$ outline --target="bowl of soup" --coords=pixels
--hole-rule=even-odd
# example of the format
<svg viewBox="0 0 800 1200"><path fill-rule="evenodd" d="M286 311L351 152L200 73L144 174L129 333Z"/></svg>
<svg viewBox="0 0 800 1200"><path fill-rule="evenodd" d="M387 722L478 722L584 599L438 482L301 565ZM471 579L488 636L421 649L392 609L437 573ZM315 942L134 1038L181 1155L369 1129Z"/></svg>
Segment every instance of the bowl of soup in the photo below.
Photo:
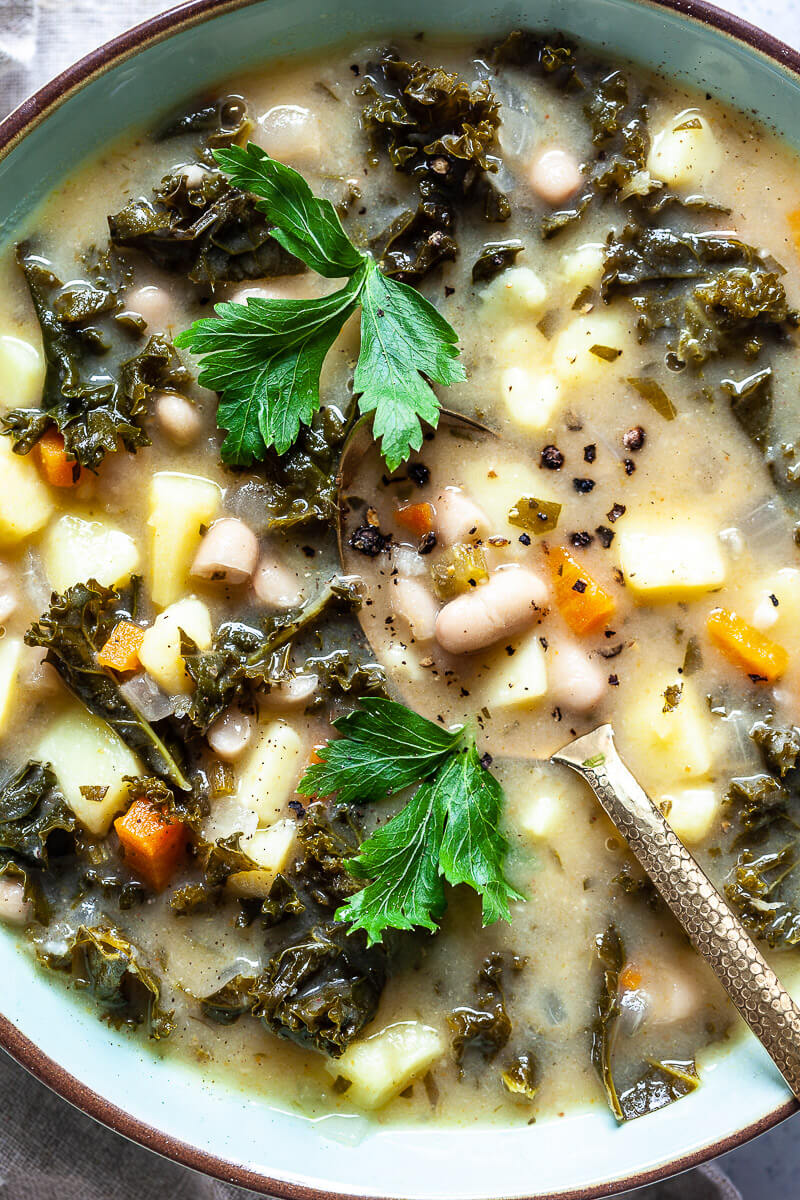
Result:
<svg viewBox="0 0 800 1200"><path fill-rule="evenodd" d="M97 51L0 125L0 955L5 973L2 1045L63 1095L121 1132L192 1166L272 1196L600 1196L663 1176L731 1147L794 1111L784 1085L584 784L549 756L578 735L609 721L624 759L791 988L796 985L800 641L798 371L800 284L795 55L710 10L607 0L485 9L330 11L302 3L186 4Z"/></svg>

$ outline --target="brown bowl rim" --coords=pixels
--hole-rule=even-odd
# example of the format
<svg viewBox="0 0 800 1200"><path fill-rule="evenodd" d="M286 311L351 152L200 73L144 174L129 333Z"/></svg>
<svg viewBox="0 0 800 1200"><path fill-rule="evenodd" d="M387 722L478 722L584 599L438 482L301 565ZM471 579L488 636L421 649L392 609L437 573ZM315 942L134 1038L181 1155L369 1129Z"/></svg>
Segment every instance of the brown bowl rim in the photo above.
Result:
<svg viewBox="0 0 800 1200"><path fill-rule="evenodd" d="M369 1197L361 1193L340 1192L270 1177L175 1138L137 1118L98 1094L44 1053L10 1021L0 1013L0 1046L21 1066L58 1095L105 1126L148 1149L185 1166L231 1184L280 1200L404 1200L400 1197ZM0 122L0 160L59 106L97 77L143 50L189 27L263 0L187 0L134 26L90 52L41 87ZM597 1200L650 1184L698 1166L741 1145L776 1126L800 1109L798 1099L790 1099L727 1137L654 1168L603 1183L550 1194L546 1200ZM667 10L714 29L773 60L800 79L800 53L777 38L740 17L703 0L633 0L651 8Z"/></svg>

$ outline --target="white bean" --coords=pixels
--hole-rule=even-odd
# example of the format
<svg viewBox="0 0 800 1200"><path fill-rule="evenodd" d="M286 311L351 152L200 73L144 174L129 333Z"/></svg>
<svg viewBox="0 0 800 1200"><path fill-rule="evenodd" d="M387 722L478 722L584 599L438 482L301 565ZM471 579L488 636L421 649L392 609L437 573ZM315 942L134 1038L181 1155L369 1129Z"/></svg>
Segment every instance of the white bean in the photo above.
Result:
<svg viewBox="0 0 800 1200"><path fill-rule="evenodd" d="M457 597L442 608L436 620L435 636L442 648L453 654L470 653L490 645L502 638L513 638L521 633L536 621L539 610L547 599L547 590L543 580L522 567L510 566L495 571L487 583Z"/></svg>
<svg viewBox="0 0 800 1200"><path fill-rule="evenodd" d="M570 152L558 147L551 147L535 155L529 169L529 182L534 192L549 204L556 205L564 202L579 188L583 178L577 160Z"/></svg>
<svg viewBox="0 0 800 1200"><path fill-rule="evenodd" d="M548 686L549 693L555 703L579 712L588 712L598 703L608 689L608 673L577 644L567 641L557 643L551 642L546 655Z"/></svg>
<svg viewBox="0 0 800 1200"><path fill-rule="evenodd" d="M137 289L125 295L125 302L128 309L141 315L150 327L157 330L166 331L174 321L174 302L166 290L158 286L148 285Z"/></svg>
<svg viewBox="0 0 800 1200"><path fill-rule="evenodd" d="M12 925L24 925L30 922L33 917L32 907L29 901L25 899L23 882L15 879L0 876L0 921Z"/></svg>
<svg viewBox="0 0 800 1200"><path fill-rule="evenodd" d="M325 282L321 277L307 273L302 273L295 275L288 275L260 281L253 281L238 285L231 289L226 298L228 301L244 304L250 298L270 300L301 299L311 299L322 294L325 289Z"/></svg>
<svg viewBox="0 0 800 1200"><path fill-rule="evenodd" d="M296 607L303 601L303 593L296 576L282 563L273 557L264 556L258 565L253 580L253 589L258 600L266 607L285 610Z"/></svg>
<svg viewBox="0 0 800 1200"><path fill-rule="evenodd" d="M259 142L274 158L294 164L315 165L320 158L322 143L320 120L310 109L301 106L284 104L272 107L257 120L261 131Z"/></svg>
<svg viewBox="0 0 800 1200"><path fill-rule="evenodd" d="M300 674L292 676L284 682L271 688L260 700L261 706L269 710L300 707L308 703L318 688L318 677L314 674L304 675Z"/></svg>
<svg viewBox="0 0 800 1200"><path fill-rule="evenodd" d="M214 522L203 538L191 568L191 575L198 578L234 584L239 584L250 578L255 570L258 557L258 540L253 532L244 522L234 517L225 517Z"/></svg>
<svg viewBox="0 0 800 1200"><path fill-rule="evenodd" d="M686 971L672 970L668 964L658 964L657 968L647 974L643 985L650 1002L647 1019L650 1024L657 1025L674 1024L685 1021L694 1015L702 1002L702 997L697 980Z"/></svg>
<svg viewBox="0 0 800 1200"><path fill-rule="evenodd" d="M236 707L231 707L221 714L208 730L207 739L209 746L219 758L231 762L239 758L247 747L252 737L252 722L249 716Z"/></svg>
<svg viewBox="0 0 800 1200"><path fill-rule="evenodd" d="M193 163L185 165L181 168L179 173L183 178L188 189L196 189L200 188L210 174L210 169L199 163Z"/></svg>
<svg viewBox="0 0 800 1200"><path fill-rule="evenodd" d="M465 494L462 489L455 487L448 487L438 497L435 504L435 531L441 544L448 545L478 540L488 532L490 522L484 511Z"/></svg>
<svg viewBox="0 0 800 1200"><path fill-rule="evenodd" d="M407 624L414 639L421 642L431 640L436 634L436 621L439 609L434 597L429 588L418 578L398 576L392 579L390 602L393 613L402 619Z"/></svg>
<svg viewBox="0 0 800 1200"><path fill-rule="evenodd" d="M197 406L184 396L177 392L159 391L154 394L156 418L163 432L178 446L187 446L197 440L202 428L202 416Z"/></svg>

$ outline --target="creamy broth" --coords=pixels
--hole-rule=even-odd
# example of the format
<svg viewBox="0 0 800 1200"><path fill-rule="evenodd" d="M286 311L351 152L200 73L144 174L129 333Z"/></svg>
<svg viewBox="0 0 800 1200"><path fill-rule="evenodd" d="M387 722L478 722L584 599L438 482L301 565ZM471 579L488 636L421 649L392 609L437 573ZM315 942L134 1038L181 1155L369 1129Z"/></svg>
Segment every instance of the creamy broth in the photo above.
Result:
<svg viewBox="0 0 800 1200"><path fill-rule="evenodd" d="M29 762L49 762L76 822L77 849L34 865L11 842L0 853L0 916L24 931L31 953L102 994L87 958L69 954L78 928L116 930L129 944L175 1028L153 1050L194 1060L198 1070L314 1116L369 1110L376 1121L527 1122L606 1100L592 1052L604 979L596 940L614 929L622 947L611 985L613 1068L618 1091L631 1095L650 1063L653 1110L681 1095L738 1027L733 1011L581 781L544 760L572 737L611 720L623 757L717 885L730 885L744 854L778 853L793 842L800 691L800 589L793 490L798 371L792 310L726 327L725 302L709 348L702 319L679 354L675 339L693 317L659 310L692 282L609 284L613 244L630 247L626 226L706 236L690 253L710 279L706 246L746 242L746 267L800 298L800 267L792 230L797 157L754 121L625 65L631 121L646 100L650 155L622 185L599 185L585 211L545 238L541 223L572 209L606 152L565 76L426 39L397 44L400 54L489 85L501 106L490 182L508 198L508 219L488 222L474 197L454 204L457 256L409 276L458 333L467 380L437 391L443 405L486 426L471 430L446 418L399 469L389 473L374 442L350 457L343 488L341 568L335 531L333 485L359 352L358 318L347 319L322 367L320 398L330 410L328 478L306 471L304 504L320 504L321 520L285 524L287 501L269 467L222 465L215 393L197 382L198 360L185 351L145 387L145 443L129 453L120 442L68 487L39 447L0 442L0 757L0 832L11 777ZM449 891L439 931L391 934L383 982L340 1059L305 1041L280 1036L230 997L237 978L257 978L315 913L274 922L266 910L304 852L295 837L309 799L294 788L359 690L322 682L320 659L340 650L371 672L383 668L389 695L444 728L470 722L485 766L503 786L508 881L527 899L511 903L511 920L481 926L480 899L465 886ZM241 279L197 280L140 246L93 267L108 245L107 216L144 197L169 173L191 191L209 178L207 125L159 139L140 131L82 165L27 222L19 256L59 278L42 286L50 304L64 283L112 290L95 323L108 345L93 382L116 380L152 334L173 338L224 300L322 298L341 285L310 270L268 275L240 258ZM397 170L362 128L363 82L382 52L361 47L228 80L202 102L228 96L227 123L248 111L251 138L337 206L351 241L380 253L382 230L419 202L416 179ZM132 859L117 821L140 793L122 777L155 774L64 686L64 670L23 639L57 594L92 578L122 591L128 623L147 630L130 660L99 668L145 708L161 737L183 740L198 810L185 818L189 845L163 881ZM282 684L241 686L210 730L187 727L195 682L183 670L228 621L256 629L300 608L338 571L360 578L361 612L329 611L291 646ZM4 413L40 405L45 369L40 328L13 246L0 254L0 404ZM785 851L786 878L763 899L785 904L785 921L761 929L782 978L790 979L800 898ZM354 818L368 834L384 825L399 803L362 796ZM616 68L577 51L586 97ZM126 983L99 1011L144 1025ZM731 780L764 776L750 823ZM236 854L236 835L252 861L207 872L218 842ZM471 273L488 243L511 244L490 271ZM50 911L22 894L41 878ZM773 742L761 751L749 732L763 721ZM353 1054L374 1036L372 1058ZM130 577L143 580L131 608Z"/></svg>

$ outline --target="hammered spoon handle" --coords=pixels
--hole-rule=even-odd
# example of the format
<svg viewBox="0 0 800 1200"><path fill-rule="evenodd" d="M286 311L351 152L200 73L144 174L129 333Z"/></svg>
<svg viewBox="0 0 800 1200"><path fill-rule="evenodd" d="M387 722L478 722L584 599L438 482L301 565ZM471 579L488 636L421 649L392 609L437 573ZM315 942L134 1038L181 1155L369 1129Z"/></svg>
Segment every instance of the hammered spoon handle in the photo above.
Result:
<svg viewBox="0 0 800 1200"><path fill-rule="evenodd" d="M729 906L622 761L615 746L612 727L608 723L566 745L551 758L572 768L588 782L604 809L684 929L696 950L705 958L747 1024L766 1049L795 1096L800 1098L800 1011Z"/></svg>

